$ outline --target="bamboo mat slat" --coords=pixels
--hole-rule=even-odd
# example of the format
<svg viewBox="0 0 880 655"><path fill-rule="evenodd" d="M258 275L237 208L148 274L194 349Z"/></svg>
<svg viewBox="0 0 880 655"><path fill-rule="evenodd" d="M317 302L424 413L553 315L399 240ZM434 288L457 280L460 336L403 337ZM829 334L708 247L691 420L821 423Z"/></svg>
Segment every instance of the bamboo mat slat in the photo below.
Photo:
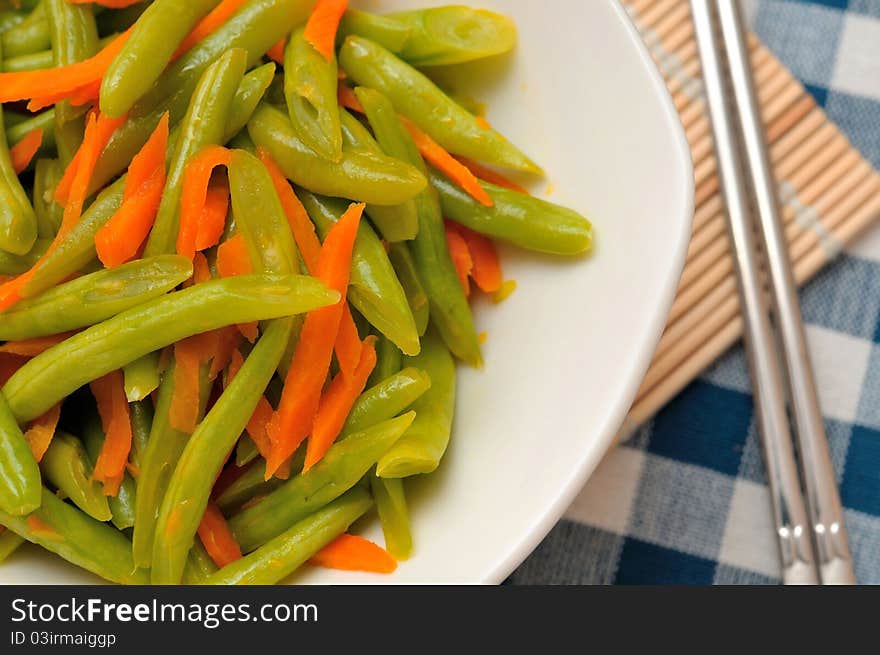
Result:
<svg viewBox="0 0 880 655"><path fill-rule="evenodd" d="M692 151L695 180L695 217L687 261L670 315L650 368L619 437L623 438L648 420L740 339L743 331L733 259L727 231L727 218L720 192L713 141L703 93L700 65L688 0L623 0L663 75L680 116ZM880 218L880 177L825 115L805 89L755 36L749 38L751 58L796 279L802 285L840 254L844 248Z"/></svg>

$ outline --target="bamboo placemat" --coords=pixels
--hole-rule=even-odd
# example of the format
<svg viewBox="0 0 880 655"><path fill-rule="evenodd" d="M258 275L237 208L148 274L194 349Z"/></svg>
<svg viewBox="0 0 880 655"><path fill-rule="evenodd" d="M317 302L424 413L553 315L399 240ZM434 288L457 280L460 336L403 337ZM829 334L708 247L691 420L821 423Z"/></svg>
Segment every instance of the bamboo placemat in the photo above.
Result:
<svg viewBox="0 0 880 655"><path fill-rule="evenodd" d="M695 217L687 261L667 326L621 436L644 423L741 338L743 330L733 261L717 173L714 147L705 100L689 0L623 0L664 76L683 123L692 152L695 177ZM755 36L749 37L752 63L785 222L797 283L804 284L833 259L866 228L880 218L880 177L824 114L807 91Z"/></svg>

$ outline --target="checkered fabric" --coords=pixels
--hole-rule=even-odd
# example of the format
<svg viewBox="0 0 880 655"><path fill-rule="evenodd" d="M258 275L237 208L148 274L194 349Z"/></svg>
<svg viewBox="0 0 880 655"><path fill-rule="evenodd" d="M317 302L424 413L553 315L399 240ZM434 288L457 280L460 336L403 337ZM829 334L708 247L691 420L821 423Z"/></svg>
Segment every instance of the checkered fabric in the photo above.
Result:
<svg viewBox="0 0 880 655"><path fill-rule="evenodd" d="M559 525L509 580L515 584L754 584L779 583L780 570L746 364L741 347L730 352L624 444L610 453ZM880 226L819 275L802 293L802 303L829 441L841 491L859 582L880 584ZM880 0L756 0L748 3L748 14L759 37L805 85L866 158L880 169Z"/></svg>

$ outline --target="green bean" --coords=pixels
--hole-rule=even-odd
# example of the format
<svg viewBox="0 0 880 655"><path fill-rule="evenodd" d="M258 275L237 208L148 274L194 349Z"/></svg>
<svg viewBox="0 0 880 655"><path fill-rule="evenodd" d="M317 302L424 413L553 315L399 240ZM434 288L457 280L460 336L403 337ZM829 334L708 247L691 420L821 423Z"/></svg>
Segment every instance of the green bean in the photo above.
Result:
<svg viewBox="0 0 880 655"><path fill-rule="evenodd" d="M277 367L289 339L290 319L271 322L237 374L190 438L170 479L156 525L152 559L151 584L178 584L182 577L187 555L208 502L212 486L236 440L245 428Z"/></svg>
<svg viewBox="0 0 880 655"><path fill-rule="evenodd" d="M130 402L140 401L148 397L159 385L159 361L160 353L152 352L129 363L123 369L126 398Z"/></svg>
<svg viewBox="0 0 880 655"><path fill-rule="evenodd" d="M20 72L46 69L54 67L54 54L51 49L38 52L8 58L3 61L3 68L4 72Z"/></svg>
<svg viewBox="0 0 880 655"><path fill-rule="evenodd" d="M592 246L592 226L588 220L576 212L531 196L483 182L480 183L493 199L494 205L488 208L477 202L468 194L435 170L430 170L432 185L438 190L444 216L490 237L508 242L525 249L551 254L572 256L588 252Z"/></svg>
<svg viewBox="0 0 880 655"><path fill-rule="evenodd" d="M425 188L424 176L411 166L385 156L363 150L344 149L342 158L337 164L322 158L299 139L288 117L282 112L263 103L257 110L248 125L248 131L253 141L270 153L288 178L298 185L317 193L376 204L393 205L400 204L410 199Z"/></svg>
<svg viewBox="0 0 880 655"><path fill-rule="evenodd" d="M172 156L166 184L155 222L144 252L145 256L174 252L180 221L180 202L186 163L206 145L220 144L230 115L230 106L244 74L247 56L246 51L237 48L228 51L205 71L194 93Z"/></svg>
<svg viewBox="0 0 880 655"><path fill-rule="evenodd" d="M425 372L415 368L409 367L383 380L366 390L355 403L341 432L339 441L350 435L392 418L404 411L431 388L431 380Z"/></svg>
<svg viewBox="0 0 880 655"><path fill-rule="evenodd" d="M382 479L373 474L370 477L371 490L375 500L384 535L386 548L397 561L408 560L412 553L412 538L403 480L397 479Z"/></svg>
<svg viewBox="0 0 880 655"><path fill-rule="evenodd" d="M364 37L382 45L392 52L398 53L403 49L410 37L412 29L402 21L390 16L374 14L356 9L348 8L340 21L337 38L339 44L343 43L346 37L353 35Z"/></svg>
<svg viewBox="0 0 880 655"><path fill-rule="evenodd" d="M283 580L324 547L345 531L372 506L372 500L366 491L356 488L310 516L303 519L252 553L224 567L204 580L204 584L218 585L245 584L273 584Z"/></svg>
<svg viewBox="0 0 880 655"><path fill-rule="evenodd" d="M166 68L175 52L196 24L218 4L218 0L190 0L184 3L177 0L155 0L137 20L125 44L104 75L101 87L100 106L102 112L112 117L123 116L149 90Z"/></svg>
<svg viewBox="0 0 880 655"><path fill-rule="evenodd" d="M112 582L123 584L145 584L149 581L147 572L136 568L132 559L130 542L123 534L112 527L96 520L61 500L44 488L40 508L27 517L15 517L0 511L0 523L17 534L74 564Z"/></svg>
<svg viewBox="0 0 880 655"><path fill-rule="evenodd" d="M14 255L26 255L32 248L37 237L37 223L34 211L14 169L9 151L3 119L2 105L0 105L0 249ZM0 57L2 57L2 48L0 48Z"/></svg>
<svg viewBox="0 0 880 655"><path fill-rule="evenodd" d="M231 518L229 523L234 535L244 552L249 552L281 534L292 525L328 504L356 485L377 461L400 437L412 423L415 416L413 412L373 426L333 445L322 460L307 472L294 477L256 504L243 510Z"/></svg>
<svg viewBox="0 0 880 655"><path fill-rule="evenodd" d="M30 270L37 261L46 251L51 243L51 239L38 239L29 253L25 255L13 255L0 250L0 275L4 275L15 276Z"/></svg>
<svg viewBox="0 0 880 655"><path fill-rule="evenodd" d="M116 495L107 498L112 524L121 530L132 527L135 519L136 489L135 480L126 471ZM93 467L95 466L106 438L100 418L96 412L92 411L86 420L82 430L84 446Z"/></svg>
<svg viewBox="0 0 880 655"><path fill-rule="evenodd" d="M135 511L135 525L133 533L133 554L135 565L145 568L151 567L155 528L168 482L189 439L190 435L173 427L170 422L170 410L174 392L174 361L165 371L159 388L156 409L145 448L141 456L140 474L138 478ZM201 420L208 402L211 385L208 379L209 367L201 366L199 384L200 400L197 418Z"/></svg>
<svg viewBox="0 0 880 655"><path fill-rule="evenodd" d="M21 11L6 9L0 13L0 35L10 29L19 25L26 19L27 14Z"/></svg>
<svg viewBox="0 0 880 655"><path fill-rule="evenodd" d="M406 363L424 370L431 377L431 389L417 400L412 407L416 414L416 419L404 435L378 462L377 475L383 478L400 478L433 472L439 465L449 443L455 406L455 364L449 352L439 338L429 330L423 342L422 352L419 356L406 359Z"/></svg>
<svg viewBox="0 0 880 655"><path fill-rule="evenodd" d="M405 244L393 244L390 249L388 255L407 297L412 312L415 320L418 333L421 338L426 332L430 316L428 296L420 279L415 262L409 249Z"/></svg>
<svg viewBox="0 0 880 655"><path fill-rule="evenodd" d="M49 24L44 15L38 19L27 19L20 24L7 30L0 35L0 43L6 56L11 57L29 54L47 49L51 46Z"/></svg>
<svg viewBox="0 0 880 655"><path fill-rule="evenodd" d="M67 277L80 271L96 259L95 236L98 230L114 215L121 205L124 186L126 177L122 177L100 193L78 222L52 252L45 259L22 290L23 298L32 297L54 286Z"/></svg>
<svg viewBox="0 0 880 655"><path fill-rule="evenodd" d="M91 189L96 191L125 169L152 133L165 111L169 111L171 125L177 124L186 112L199 79L209 65L231 48L242 48L248 51L248 66L254 65L276 42L290 33L293 28L306 22L315 0L249 0L240 10L214 32L201 41L169 66L153 87L132 110L127 121L115 133L102 153L94 172ZM235 116L235 109L229 112Z"/></svg>
<svg viewBox="0 0 880 655"><path fill-rule="evenodd" d="M275 476L265 481L265 466L258 462L251 465L247 470L222 492L216 500L219 507L224 511L237 510L246 503L260 496L267 495L285 483Z"/></svg>
<svg viewBox="0 0 880 655"><path fill-rule="evenodd" d="M95 55L99 47L97 27L91 6L70 4L65 0L43 0L48 22L55 66L64 66L77 63ZM54 131L60 160L65 167L69 164L83 139L85 123L85 113L82 108L74 107L67 101L61 101L56 106L55 127Z"/></svg>
<svg viewBox="0 0 880 655"><path fill-rule="evenodd" d="M46 481L65 494L74 504L91 517L103 522L111 519L111 513L101 484L92 479L92 465L80 439L64 432L56 432L40 463L40 469Z"/></svg>
<svg viewBox="0 0 880 655"><path fill-rule="evenodd" d="M137 358L190 336L229 325L284 317L306 312L338 302L339 294L326 288L318 279L301 276L251 275L206 282L140 305L79 333L33 358L13 375L3 389L14 415L21 422L36 418L82 385L121 367Z"/></svg>
<svg viewBox="0 0 880 655"><path fill-rule="evenodd" d="M377 345L377 363L369 379L368 384L373 385L399 372L402 367L402 359L403 355L399 348L383 336L380 335Z"/></svg>
<svg viewBox="0 0 880 655"><path fill-rule="evenodd" d="M342 157L342 136L337 96L338 68L335 54L329 62L307 41L303 28L292 34L285 49L284 62L284 95L292 124L300 140L324 159L338 163Z"/></svg>
<svg viewBox="0 0 880 655"><path fill-rule="evenodd" d="M236 446L235 459L235 464L240 467L250 463L260 455L259 451L251 438L247 435L243 435Z"/></svg>
<svg viewBox="0 0 880 655"><path fill-rule="evenodd" d="M495 130L487 128L438 88L430 79L377 44L359 37L352 36L347 38L340 51L340 63L357 84L373 88L387 96L398 111L410 119L450 152L488 163L534 173L542 173L539 167Z"/></svg>
<svg viewBox="0 0 880 655"><path fill-rule="evenodd" d="M354 246L348 300L376 329L390 339L405 353L414 354L420 350L415 322L403 289L393 269L383 245L373 230L366 222L362 222ZM299 197L323 238L345 210L347 203L338 199L323 198L299 189Z"/></svg>
<svg viewBox="0 0 880 655"><path fill-rule="evenodd" d="M4 562L9 556L23 544L25 540L14 532L3 527L0 531L0 563Z"/></svg>
<svg viewBox="0 0 880 655"><path fill-rule="evenodd" d="M200 541L196 540L189 552L187 565L184 571L183 584L188 585L194 585L203 583L205 579L218 571L218 568L209 555Z"/></svg>
<svg viewBox="0 0 880 655"><path fill-rule="evenodd" d="M399 205L368 205L366 211L384 239L392 243L411 240L416 237L418 230L418 217L416 205L413 199ZM384 154L381 148L366 128L347 111L341 110L341 117L343 132L343 137L346 144L353 148L363 148L379 154Z"/></svg>
<svg viewBox="0 0 880 655"><path fill-rule="evenodd" d="M192 275L192 262L175 254L133 261L115 268L89 274L54 288L34 298L23 300L4 312L0 327L0 340L21 340L51 335L94 325L145 302L163 295L173 289Z"/></svg>
<svg viewBox="0 0 880 655"><path fill-rule="evenodd" d="M36 129L42 129L44 133L41 149L49 149L55 146L54 128L53 127L56 110L52 108L38 114L29 116L11 125L7 122L7 129L6 133L9 144L14 145L19 142L32 131Z"/></svg>
<svg viewBox="0 0 880 655"><path fill-rule="evenodd" d="M55 202L54 197L55 190L63 174L60 164L57 159L40 159L36 162L33 195L33 205L37 220L39 238L52 240L57 233L63 218L63 209L59 203Z"/></svg>
<svg viewBox="0 0 880 655"><path fill-rule="evenodd" d="M154 416L154 412L151 400L147 399L129 403L132 432L132 446L129 459L134 466L140 469L143 457L148 445L150 432L152 427Z"/></svg>
<svg viewBox="0 0 880 655"><path fill-rule="evenodd" d="M246 126L274 78L275 65L272 61L247 73L244 77L236 92L230 107L228 121L224 132L223 143L228 142Z"/></svg>
<svg viewBox="0 0 880 655"><path fill-rule="evenodd" d="M40 472L36 461L9 407L4 395L0 392L0 511L18 516L28 514L40 506Z"/></svg>

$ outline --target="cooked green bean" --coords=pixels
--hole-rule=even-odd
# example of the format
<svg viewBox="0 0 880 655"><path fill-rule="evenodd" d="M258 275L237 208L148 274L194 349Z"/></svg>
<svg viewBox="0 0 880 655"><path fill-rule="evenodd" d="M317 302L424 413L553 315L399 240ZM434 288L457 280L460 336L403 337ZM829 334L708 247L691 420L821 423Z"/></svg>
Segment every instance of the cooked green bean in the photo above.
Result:
<svg viewBox="0 0 880 655"><path fill-rule="evenodd" d="M63 173L60 163L55 159L41 159L36 162L33 193L33 205L37 221L39 239L52 240L60 227L63 217L63 207L54 200L54 194Z"/></svg>
<svg viewBox="0 0 880 655"><path fill-rule="evenodd" d="M26 19L27 15L25 12L6 8L0 15L0 34L1 34L16 26L21 24Z"/></svg>
<svg viewBox="0 0 880 655"><path fill-rule="evenodd" d="M3 68L4 72L20 72L45 69L54 67L54 54L51 49L38 52L8 58L3 61Z"/></svg>
<svg viewBox="0 0 880 655"><path fill-rule="evenodd" d="M18 516L30 513L40 505L40 472L36 461L8 404L4 395L0 392L0 511Z"/></svg>
<svg viewBox="0 0 880 655"><path fill-rule="evenodd" d="M13 531L3 528L0 532L0 563L4 562L7 558L25 542L25 539L21 537Z"/></svg>
<svg viewBox="0 0 880 655"><path fill-rule="evenodd" d="M493 199L495 206L487 207L477 202L468 194L435 170L430 170L432 186L438 190L444 216L488 236L511 243L525 249L557 255L578 255L589 251L592 245L592 226L588 220L576 212L531 196L483 182L481 184Z"/></svg>
<svg viewBox="0 0 880 655"><path fill-rule="evenodd" d="M135 564L141 568L151 567L155 528L168 482L191 435L173 428L170 422L170 410L175 387L174 382L174 361L164 371L158 393L155 414L151 424L146 446L141 455L140 474L138 478L132 550ZM200 398L197 418L201 420L208 402L211 386L208 379L209 368L204 366L200 368L199 385Z"/></svg>
<svg viewBox="0 0 880 655"><path fill-rule="evenodd" d="M132 446L129 459L132 464L140 470L143 457L149 441L149 435L152 428L154 413L152 401L148 399L131 402L129 404L132 429Z"/></svg>
<svg viewBox="0 0 880 655"><path fill-rule="evenodd" d="M154 352L148 354L133 361L123 367L125 393L128 401L133 402L145 399L159 387L159 365L160 353Z"/></svg>
<svg viewBox="0 0 880 655"><path fill-rule="evenodd" d="M5 275L14 276L25 272L31 268L46 251L51 243L51 239L38 239L29 253L25 255L13 255L4 251L0 250L0 275Z"/></svg>
<svg viewBox="0 0 880 655"><path fill-rule="evenodd" d="M56 113L56 109L52 108L28 117L14 124L7 123L7 128L6 133L9 144L14 145L19 142L32 131L36 129L42 129L44 133L41 150L53 148L55 144L54 131L53 125Z"/></svg>
<svg viewBox="0 0 880 655"><path fill-rule="evenodd" d="M36 297L21 301L3 313L0 323L0 340L21 340L51 335L94 325L145 302L163 295L177 286L192 275L192 262L175 254L133 261L115 268L89 274L54 288Z"/></svg>
<svg viewBox="0 0 880 655"><path fill-rule="evenodd" d="M244 48L248 54L247 66L252 66L279 40L307 20L315 0L249 0L229 20L170 65L152 88L132 110L126 123L116 131L101 156L94 172L91 188L96 191L125 169L133 157L147 140L165 111L170 111L170 125L176 125L184 116L198 82L207 67L230 48ZM235 116L235 109L229 112Z"/></svg>
<svg viewBox="0 0 880 655"><path fill-rule="evenodd" d="M216 500L219 507L225 511L238 510L245 504L258 497L267 495L282 485L284 481L275 477L265 480L265 467L262 462L257 462L252 465L220 494Z"/></svg>
<svg viewBox="0 0 880 655"><path fill-rule="evenodd" d="M338 68L335 55L329 62L307 41L303 29L299 29L291 35L286 46L284 58L284 92L291 122L300 140L315 152L328 161L337 162L342 158L342 136L337 96Z"/></svg>
<svg viewBox="0 0 880 655"><path fill-rule="evenodd" d="M107 498L112 524L121 530L133 527L135 518L136 490L135 480L126 471L116 495ZM82 429L83 441L92 466L96 465L97 461L105 440L105 435L100 418L95 411L86 420Z"/></svg>
<svg viewBox="0 0 880 655"><path fill-rule="evenodd" d="M218 568L199 540L195 540L189 552L187 565L185 569L182 582L186 585L194 585L201 584L211 575L217 572Z"/></svg>
<svg viewBox="0 0 880 655"><path fill-rule="evenodd" d="M46 481L66 495L79 508L94 519L104 522L111 520L111 512L106 498L103 493L103 485L92 479L93 464L90 460L81 441L77 438L65 432L57 432L53 437L40 463L40 469Z"/></svg>
<svg viewBox="0 0 880 655"><path fill-rule="evenodd" d="M234 444L246 426L279 362L289 338L290 319L272 322L261 337L237 374L190 438L169 481L155 530L151 576L152 584L178 584L182 577L188 553L208 502L213 484Z"/></svg>
<svg viewBox="0 0 880 655"><path fill-rule="evenodd" d="M331 447L323 459L307 472L292 478L283 485L254 505L245 509L230 519L229 524L243 552L249 552L281 534L292 525L328 504L356 485L385 452L394 444L412 423L416 415L412 413L378 424L353 435Z"/></svg>
<svg viewBox="0 0 880 655"><path fill-rule="evenodd" d="M377 475L383 478L400 478L433 472L439 465L449 443L455 406L455 364L449 352L439 338L430 331L424 339L421 355L413 358L406 358L406 363L424 370L431 379L431 389L417 400L412 407L416 414L416 419L404 435L378 462Z"/></svg>
<svg viewBox="0 0 880 655"><path fill-rule="evenodd" d="M40 507L27 517L15 517L0 511L0 523L17 534L74 564L112 582L123 584L147 584L149 576L147 572L136 567L133 562L130 542L123 534L111 526L100 522L61 500L44 488Z"/></svg>
<svg viewBox="0 0 880 655"><path fill-rule="evenodd" d="M390 339L405 353L414 354L420 350L415 322L405 294L381 242L371 227L365 222L361 222L352 257L352 268L347 298L356 309L380 332ZM346 209L347 203L341 200L320 197L303 190L298 190L299 197L323 238Z"/></svg>
<svg viewBox="0 0 880 655"><path fill-rule="evenodd" d="M91 5L71 4L64 0L44 0L43 4L47 16L54 62L54 66L64 66L77 63L95 55L99 46L97 27ZM85 112L83 107L73 107L67 100L56 104L56 110L54 132L60 160L65 167L69 164L83 139L85 124Z"/></svg>
<svg viewBox="0 0 880 655"><path fill-rule="evenodd" d="M222 141L226 143L244 129L261 101L274 77L275 71L275 65L272 61L247 73L240 84L230 105L229 114Z"/></svg>
<svg viewBox="0 0 880 655"><path fill-rule="evenodd" d="M364 37L382 45L392 52L398 53L403 49L411 35L411 27L391 16L374 14L364 11L348 8L343 16L339 25L337 41L342 44L347 36L354 35Z"/></svg>
<svg viewBox="0 0 880 655"><path fill-rule="evenodd" d="M388 254L390 260L405 292L416 323L416 327L420 338L426 332L430 316L429 301L427 294L419 276L415 262L409 249L405 244L392 244Z"/></svg>
<svg viewBox="0 0 880 655"><path fill-rule="evenodd" d="M6 56L11 57L29 54L47 49L51 46L49 25L44 13L41 9L34 12L40 11L40 18L33 15L19 24L7 30L0 35L0 43Z"/></svg>
<svg viewBox="0 0 880 655"><path fill-rule="evenodd" d="M259 450L249 435L243 435L236 446L235 457L235 462L236 466L242 467L256 459L260 455ZM282 360L285 359L283 355Z"/></svg>
<svg viewBox="0 0 880 655"><path fill-rule="evenodd" d="M188 161L207 145L216 145L222 141L230 113L231 103L244 76L247 54L242 48L230 49L205 71L193 95L171 158L167 179L156 219L144 252L145 256L174 252L180 221L180 206L185 168Z"/></svg>
<svg viewBox="0 0 880 655"><path fill-rule="evenodd" d="M206 282L143 304L77 334L32 359L16 372L3 388L13 413L21 423L39 416L82 385L121 367L137 358L190 336L229 325L284 317L306 312L338 302L338 293L329 290L317 279L299 276L254 275Z"/></svg>
<svg viewBox="0 0 880 655"><path fill-rule="evenodd" d="M401 371L403 354L397 346L384 337L380 336L376 347L377 353L377 363L369 379L368 384L373 385Z"/></svg>
<svg viewBox="0 0 880 655"><path fill-rule="evenodd" d="M392 243L411 240L416 237L418 230L418 214L414 199L401 204L388 206L378 205L370 205L366 206L366 212L377 228L383 239ZM384 154L380 146L366 128L347 111L341 110L341 117L343 138L346 145L355 148L367 149L378 154Z"/></svg>
<svg viewBox="0 0 880 655"><path fill-rule="evenodd" d="M400 561L409 559L412 553L412 538L403 480L399 479L384 479L372 474L370 478L371 491L375 500L384 535L386 548L393 557Z"/></svg>
<svg viewBox="0 0 880 655"><path fill-rule="evenodd" d="M366 390L355 403L342 430L339 441L347 436L366 429L396 416L408 408L431 388L431 380L425 372L415 368L409 367L383 380Z"/></svg>
<svg viewBox="0 0 880 655"><path fill-rule="evenodd" d="M366 39L353 36L347 38L340 51L340 63L351 78L361 85L373 88L387 96L397 110L415 123L450 152L488 163L534 173L541 173L540 168L495 130L488 128L439 89L431 80L384 48Z"/></svg>
<svg viewBox="0 0 880 655"><path fill-rule="evenodd" d="M311 515L301 520L252 553L226 566L204 580L204 584L219 585L246 584L273 584L283 580L324 547L345 531L372 506L372 500L367 492L360 488L356 488Z"/></svg>
<svg viewBox="0 0 880 655"><path fill-rule="evenodd" d="M411 166L391 158L364 150L344 149L342 159L336 163L322 158L299 139L288 117L281 111L263 103L256 111L248 125L248 132L255 143L268 151L288 178L296 184L316 193L347 198L379 205L396 205L407 201L425 188L424 176Z"/></svg>
<svg viewBox="0 0 880 655"><path fill-rule="evenodd" d="M100 96L100 110L113 118L125 115L157 80L170 62L175 52L195 25L217 5L220 0L190 0L183 2L176 0L155 0L137 20L124 46L109 67L103 77Z"/></svg>

